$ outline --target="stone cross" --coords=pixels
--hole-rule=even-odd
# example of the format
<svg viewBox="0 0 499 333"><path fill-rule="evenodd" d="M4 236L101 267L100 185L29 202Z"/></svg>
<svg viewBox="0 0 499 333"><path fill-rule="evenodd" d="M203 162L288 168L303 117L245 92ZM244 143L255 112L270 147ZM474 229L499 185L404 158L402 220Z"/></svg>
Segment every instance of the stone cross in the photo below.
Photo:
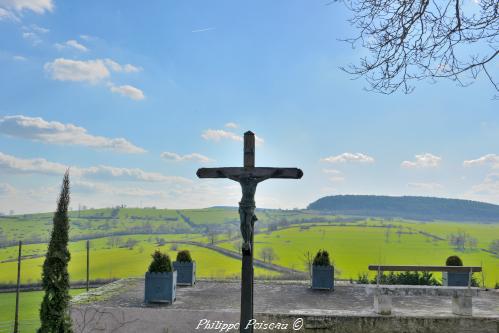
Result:
<svg viewBox="0 0 499 333"><path fill-rule="evenodd" d="M255 137L253 132L249 131L244 134L244 167L201 168L197 172L198 178L227 178L239 182L242 189L242 198L239 204L240 226L243 239L242 252L242 268L240 332L253 332L253 326L249 324L253 316L253 260L254 248L253 244L254 228L254 224L257 219L254 213L256 207L254 197L258 183L270 178L299 179L303 176L302 170L295 168L285 168L255 167Z"/></svg>

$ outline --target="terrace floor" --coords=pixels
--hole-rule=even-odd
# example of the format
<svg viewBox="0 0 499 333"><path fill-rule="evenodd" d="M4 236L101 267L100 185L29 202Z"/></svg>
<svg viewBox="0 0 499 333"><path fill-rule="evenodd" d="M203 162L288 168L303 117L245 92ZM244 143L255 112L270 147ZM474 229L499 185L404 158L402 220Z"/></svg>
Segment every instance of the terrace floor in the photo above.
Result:
<svg viewBox="0 0 499 333"><path fill-rule="evenodd" d="M490 323L494 333L499 332L499 292L492 290L480 290L477 297L473 297L473 317L461 317L452 314L450 297L438 296L409 296L393 297L393 311L391 316L379 316L373 312L373 296L366 293L366 286L343 283L335 286L334 292L311 290L307 283L299 281L256 281L254 288L254 302L255 318L269 318L274 315L281 319L286 318L290 320L302 316L320 318L343 318L366 318L374 322L386 322L387 318L393 321L393 327L399 327L401 319L407 321L423 319L427 322L434 320L438 323L446 320L463 327L463 332L476 332L484 331L477 323ZM176 300L172 305L150 306L143 304L144 283L143 279L126 279L98 289L88 294L84 294L74 300L75 304L74 308L81 310L90 305L95 308L106 309L119 309L124 317L131 318L135 315L140 320L151 323L158 319L165 324L168 333L175 332L200 332L196 328L202 318L213 321L237 322L239 317L240 297L240 281L200 281L193 287L178 287ZM308 329L302 332L320 332L313 329L315 324L309 324ZM421 332L433 332L427 327L422 327ZM390 332L379 327L374 332ZM333 329L327 329L323 332L337 332ZM129 332L124 330L116 332Z"/></svg>

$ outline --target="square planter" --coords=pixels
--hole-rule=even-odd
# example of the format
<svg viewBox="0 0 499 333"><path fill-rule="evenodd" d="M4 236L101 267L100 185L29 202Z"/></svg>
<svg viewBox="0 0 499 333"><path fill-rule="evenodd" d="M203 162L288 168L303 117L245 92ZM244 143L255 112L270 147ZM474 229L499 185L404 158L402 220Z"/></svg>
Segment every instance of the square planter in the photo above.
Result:
<svg viewBox="0 0 499 333"><path fill-rule="evenodd" d="M145 277L145 295L144 299L145 303L168 303L172 304L176 298L176 293L177 273L175 270L171 272L155 273L146 272Z"/></svg>
<svg viewBox="0 0 499 333"><path fill-rule="evenodd" d="M320 266L312 265L312 289L317 289L334 290L334 270L333 266Z"/></svg>
<svg viewBox="0 0 499 333"><path fill-rule="evenodd" d="M174 270L178 271L177 272L177 285L188 285L192 286L195 284L196 278L196 265L195 261L189 262L180 262L174 261L173 264Z"/></svg>
<svg viewBox="0 0 499 333"><path fill-rule="evenodd" d="M445 286L468 286L469 278L469 273L465 272L442 272L442 285Z"/></svg>

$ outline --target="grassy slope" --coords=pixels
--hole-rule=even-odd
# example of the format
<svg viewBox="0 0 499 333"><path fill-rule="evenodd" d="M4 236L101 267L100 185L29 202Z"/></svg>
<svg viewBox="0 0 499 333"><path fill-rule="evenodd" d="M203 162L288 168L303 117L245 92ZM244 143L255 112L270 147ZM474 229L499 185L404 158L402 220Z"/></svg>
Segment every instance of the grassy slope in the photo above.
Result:
<svg viewBox="0 0 499 333"><path fill-rule="evenodd" d="M198 226L229 223L238 223L239 217L237 209L216 208L184 210L154 209L123 208L113 215L113 209L101 209L87 210L79 212L75 211L70 212L71 221L70 236L94 235L103 233L122 232L134 227L140 227L148 224L156 231L158 227L163 226L189 229L190 227L181 217L179 213L189 217L192 224ZM46 241L52 226L52 213L47 213L34 214L0 218L0 240L2 236L14 241L29 239L37 236ZM322 216L311 212L268 210L258 210L257 215L261 226L273 221L277 222L283 219L293 220L302 219L308 219Z"/></svg>
<svg viewBox="0 0 499 333"><path fill-rule="evenodd" d="M39 308L43 295L43 291L36 291L34 292L24 292L20 293L20 306L19 310L20 332L35 332L39 325ZM0 293L0 332L12 332L13 323L15 314L15 293ZM69 291L71 295L76 295L85 291L84 289L74 289Z"/></svg>
<svg viewBox="0 0 499 333"><path fill-rule="evenodd" d="M151 259L150 255L156 248L169 254L173 261L176 256L176 251L171 250L171 243L158 247L155 243L155 237L140 235L123 238L132 238L140 241L132 250L117 247L111 248L107 245L108 238L97 239L91 241L91 263L90 267L91 279L103 279L142 276L146 271ZM237 277L240 273L240 262L211 250L191 245L185 246L179 245L177 250L190 249L193 259L197 261L197 276L209 278ZM84 280L86 275L86 262L85 241L69 243L72 257L69 266L70 277L73 281ZM22 283L37 282L40 278L44 257L22 260ZM15 283L17 262L0 263L0 281L4 283ZM46 245L33 244L24 246L26 253L39 253L43 254L46 250ZM275 276L277 273L263 269L255 268L255 276ZM16 251L15 247L10 247L0 252L0 258L11 257ZM168 241L172 241L181 239L185 240L184 235L158 235ZM202 240L195 235L191 235L190 240Z"/></svg>

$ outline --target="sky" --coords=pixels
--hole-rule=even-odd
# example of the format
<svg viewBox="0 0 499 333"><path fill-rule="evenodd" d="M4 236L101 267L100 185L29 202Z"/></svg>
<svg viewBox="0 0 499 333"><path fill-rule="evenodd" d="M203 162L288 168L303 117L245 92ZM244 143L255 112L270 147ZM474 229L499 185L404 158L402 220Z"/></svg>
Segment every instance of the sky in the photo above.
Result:
<svg viewBox="0 0 499 333"><path fill-rule="evenodd" d="M193 208L227 205L236 206L241 197L239 184L228 180L197 179L195 172L199 167L242 166L242 134L249 129L257 135L256 166L299 167L305 173L301 180L268 180L258 185L256 206L268 208L303 208L322 196L342 194L415 195L470 199L499 204L499 108L491 85L482 75L470 86L463 88L450 81L417 81L415 91L407 95L400 92L388 95L366 91L366 80L353 78L341 70L341 66L357 63L366 51L359 47L354 48L340 40L356 34L347 21L351 14L340 4L327 1L284 0L268 1L118 1L0 0L0 213L28 213L54 210L64 171L69 167L72 190L71 207L109 207L123 204L130 207Z"/></svg>

